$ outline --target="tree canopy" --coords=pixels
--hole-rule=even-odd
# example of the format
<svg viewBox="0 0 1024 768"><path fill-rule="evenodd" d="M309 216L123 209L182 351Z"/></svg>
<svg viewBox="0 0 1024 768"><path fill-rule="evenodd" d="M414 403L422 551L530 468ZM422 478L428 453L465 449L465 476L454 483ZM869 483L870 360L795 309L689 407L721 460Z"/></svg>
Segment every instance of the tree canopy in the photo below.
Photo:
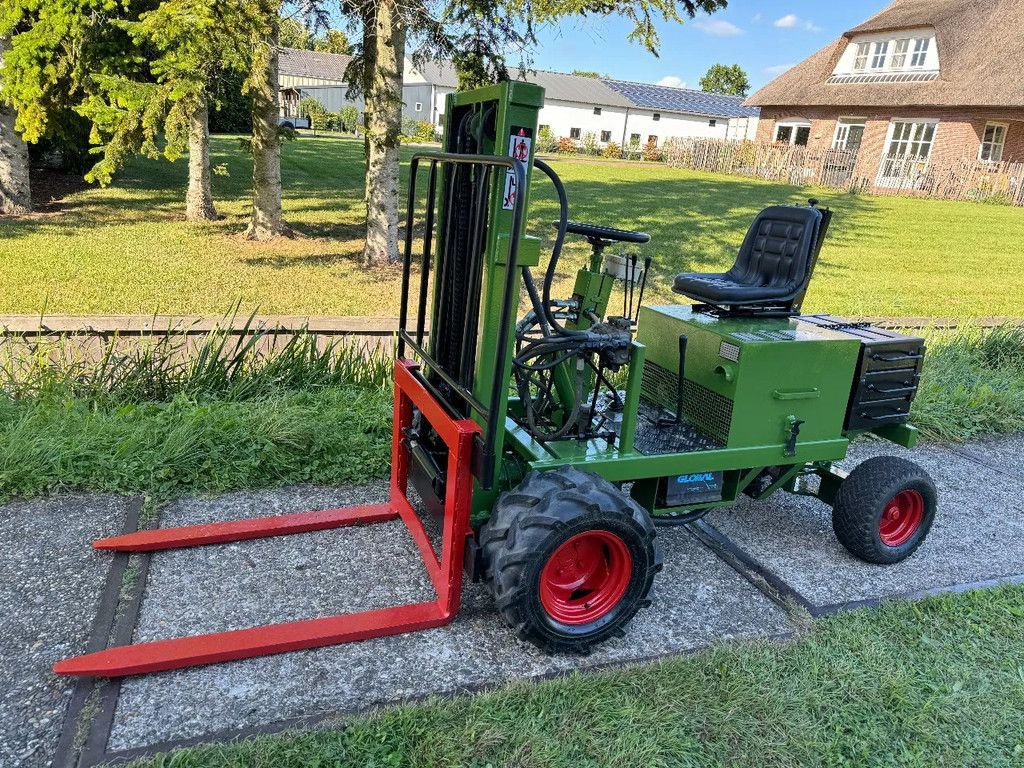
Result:
<svg viewBox="0 0 1024 768"><path fill-rule="evenodd" d="M737 64L730 65L716 64L711 66L700 82L701 90L705 92L744 97L748 95L750 84L746 72Z"/></svg>

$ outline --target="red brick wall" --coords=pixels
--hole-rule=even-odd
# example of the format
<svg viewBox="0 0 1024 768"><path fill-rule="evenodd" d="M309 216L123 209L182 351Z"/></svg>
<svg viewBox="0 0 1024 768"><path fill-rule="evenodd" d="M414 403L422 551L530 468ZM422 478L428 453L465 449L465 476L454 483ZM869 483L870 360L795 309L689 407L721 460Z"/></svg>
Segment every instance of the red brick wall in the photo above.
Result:
<svg viewBox="0 0 1024 768"><path fill-rule="evenodd" d="M939 121L932 153L933 161L940 163L954 162L961 159L973 160L977 158L985 126L989 122L1009 123L1003 157L1004 161L1024 162L1024 109L948 109L894 108L883 111L876 107L808 108L763 108L757 134L758 142L770 142L774 140L776 122L787 119L804 118L811 122L810 148L816 150L831 147L838 117L857 117L865 119L865 132L855 171L856 176L873 179L877 174L884 150L891 119L934 119Z"/></svg>

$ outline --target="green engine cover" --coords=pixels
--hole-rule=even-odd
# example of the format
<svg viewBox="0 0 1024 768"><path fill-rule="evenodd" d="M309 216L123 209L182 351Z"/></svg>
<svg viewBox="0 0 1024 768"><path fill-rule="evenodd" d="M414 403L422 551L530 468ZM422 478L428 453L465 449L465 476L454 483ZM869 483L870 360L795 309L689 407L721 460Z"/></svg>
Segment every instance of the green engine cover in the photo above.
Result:
<svg viewBox="0 0 1024 768"><path fill-rule="evenodd" d="M800 442L842 438L845 415L861 343L848 335L811 325L796 318L717 317L683 306L643 307L640 316L637 340L648 347L641 396L674 411L677 402L680 336L687 336L683 394L684 415L701 430L731 449L787 443L797 424Z"/></svg>

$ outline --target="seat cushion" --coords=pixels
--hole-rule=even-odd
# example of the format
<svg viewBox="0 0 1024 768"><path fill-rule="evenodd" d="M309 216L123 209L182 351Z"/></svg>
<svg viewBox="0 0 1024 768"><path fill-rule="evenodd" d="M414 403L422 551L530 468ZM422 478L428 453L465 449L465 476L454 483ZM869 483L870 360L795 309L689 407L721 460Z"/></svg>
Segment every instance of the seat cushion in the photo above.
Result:
<svg viewBox="0 0 1024 768"><path fill-rule="evenodd" d="M674 278L673 290L698 301L715 304L738 304L781 303L791 300L803 290L810 274L810 264L822 215L820 211L812 207L774 206L766 209L758 215L748 231L734 265L725 273L683 273Z"/></svg>
<svg viewBox="0 0 1024 768"><path fill-rule="evenodd" d="M730 279L728 273L720 274L698 273L684 273L676 276L673 285L674 292L686 295L697 300L712 303L740 303L773 301L785 299L791 292L790 285L768 286L749 285Z"/></svg>

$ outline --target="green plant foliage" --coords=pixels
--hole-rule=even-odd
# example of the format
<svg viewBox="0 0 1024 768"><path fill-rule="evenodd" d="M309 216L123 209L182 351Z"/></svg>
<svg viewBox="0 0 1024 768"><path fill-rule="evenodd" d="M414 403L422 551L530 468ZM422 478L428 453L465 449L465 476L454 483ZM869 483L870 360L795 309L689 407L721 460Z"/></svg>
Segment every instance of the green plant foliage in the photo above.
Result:
<svg viewBox="0 0 1024 768"><path fill-rule="evenodd" d="M731 95L744 97L748 95L750 87L749 79L745 71L737 64L730 65L714 64L700 80L700 87L702 91L726 95Z"/></svg>
<svg viewBox="0 0 1024 768"><path fill-rule="evenodd" d="M554 135L549 126L541 126L538 132L538 150L542 152L549 153L558 151L559 142L558 138Z"/></svg>
<svg viewBox="0 0 1024 768"><path fill-rule="evenodd" d="M1024 754L1021 659L1024 655L1024 587L1008 586L913 601L891 601L874 610L859 610L816 621L806 633L787 642L725 642L699 652L659 662L541 682L517 682L483 694L438 697L423 704L384 708L330 727L193 747L145 760L136 768L218 768L344 766L431 768L435 766L571 768L609 766L776 768L843 766L1017 766Z"/></svg>
<svg viewBox="0 0 1024 768"><path fill-rule="evenodd" d="M599 152L599 146L596 134L591 131L587 131L582 136L580 144L580 152L587 155L597 155Z"/></svg>
<svg viewBox="0 0 1024 768"><path fill-rule="evenodd" d="M991 329L967 328L952 332L936 332L931 334L919 391L913 405L912 420L927 436L944 440L964 440L983 435L1024 431L1024 328L1016 325L1006 325Z"/></svg>
<svg viewBox="0 0 1024 768"><path fill-rule="evenodd" d="M123 493L145 493L162 500L186 493L313 482L328 483L361 483L386 474L389 461L391 401L387 392L350 386L274 394L241 401L178 395L169 402L111 405L66 398L15 400L0 396L0 497L31 496L64 488Z"/></svg>
<svg viewBox="0 0 1024 768"><path fill-rule="evenodd" d="M358 132L359 126L359 111L357 107L351 104L343 106L338 112L339 125L339 129L345 132L352 133Z"/></svg>

